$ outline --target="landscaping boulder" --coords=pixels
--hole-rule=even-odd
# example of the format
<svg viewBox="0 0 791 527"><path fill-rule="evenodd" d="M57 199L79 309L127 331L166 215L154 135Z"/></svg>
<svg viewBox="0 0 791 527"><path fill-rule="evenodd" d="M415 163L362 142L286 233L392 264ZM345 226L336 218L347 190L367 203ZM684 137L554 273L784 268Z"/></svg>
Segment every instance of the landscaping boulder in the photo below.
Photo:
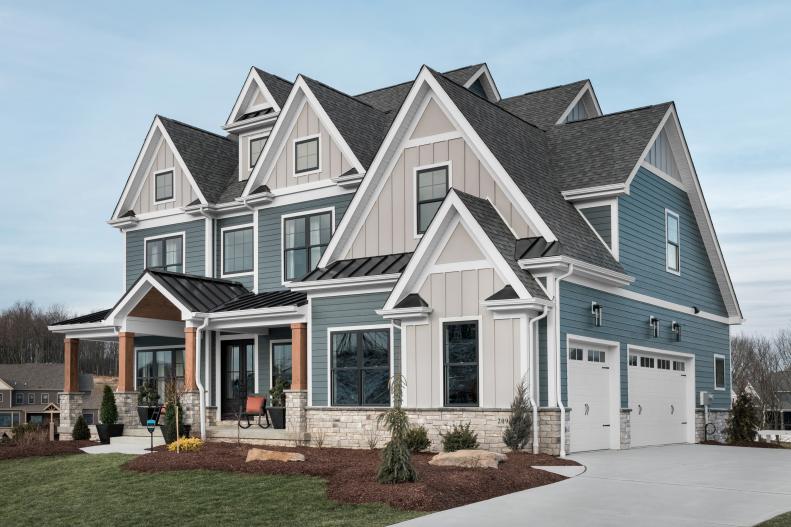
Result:
<svg viewBox="0 0 791 527"><path fill-rule="evenodd" d="M304 461L306 457L302 454L293 452L286 452L266 450L257 448L253 448L248 451L246 462L257 461L280 461L284 462L295 461Z"/></svg>
<svg viewBox="0 0 791 527"><path fill-rule="evenodd" d="M499 463L506 460L507 456L500 453L483 450L460 450L453 452L443 452L436 455L429 461L429 464L437 466L452 466L470 468L498 468Z"/></svg>

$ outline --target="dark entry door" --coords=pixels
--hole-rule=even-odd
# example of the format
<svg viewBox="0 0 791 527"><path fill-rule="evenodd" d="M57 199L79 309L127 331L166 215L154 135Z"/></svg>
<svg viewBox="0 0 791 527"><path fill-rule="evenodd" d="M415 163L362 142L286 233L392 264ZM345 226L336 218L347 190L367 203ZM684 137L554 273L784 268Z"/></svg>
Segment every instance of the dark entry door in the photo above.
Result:
<svg viewBox="0 0 791 527"><path fill-rule="evenodd" d="M221 351L221 376L222 418L234 419L248 394L252 394L255 388L254 371L254 340L244 340L223 341Z"/></svg>

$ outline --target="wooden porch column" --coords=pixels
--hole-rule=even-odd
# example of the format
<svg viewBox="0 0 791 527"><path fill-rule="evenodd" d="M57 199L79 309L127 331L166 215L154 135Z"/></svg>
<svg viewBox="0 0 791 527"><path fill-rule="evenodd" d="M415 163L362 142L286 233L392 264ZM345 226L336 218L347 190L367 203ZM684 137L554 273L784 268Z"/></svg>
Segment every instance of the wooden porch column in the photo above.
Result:
<svg viewBox="0 0 791 527"><path fill-rule="evenodd" d="M291 323L292 341L292 373L291 390L307 390L307 327L307 323Z"/></svg>
<svg viewBox="0 0 791 527"><path fill-rule="evenodd" d="M119 332L118 336L119 340L118 378L117 392L121 393L134 391L134 342L135 334L132 332Z"/></svg>
<svg viewBox="0 0 791 527"><path fill-rule="evenodd" d="M185 332L184 381L184 387L185 391L197 391L196 372L195 373L196 361L196 339L197 327L185 327L184 334Z"/></svg>
<svg viewBox="0 0 791 527"><path fill-rule="evenodd" d="M69 393L79 392L79 368L78 364L79 358L79 339L65 338L64 343L64 392Z"/></svg>

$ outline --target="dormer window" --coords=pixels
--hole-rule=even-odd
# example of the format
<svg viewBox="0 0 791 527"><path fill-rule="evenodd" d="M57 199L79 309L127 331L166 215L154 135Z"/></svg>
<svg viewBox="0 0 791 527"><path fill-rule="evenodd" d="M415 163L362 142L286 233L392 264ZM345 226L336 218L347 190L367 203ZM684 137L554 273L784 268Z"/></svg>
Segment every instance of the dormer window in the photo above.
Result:
<svg viewBox="0 0 791 527"><path fill-rule="evenodd" d="M319 136L308 138L297 140L294 145L294 157L295 175L299 175L304 173L318 171L319 169Z"/></svg>
<svg viewBox="0 0 791 527"><path fill-rule="evenodd" d="M267 139L266 135L261 137L254 137L249 140L249 146L248 165L250 169L254 168L260 156Z"/></svg>
<svg viewBox="0 0 791 527"><path fill-rule="evenodd" d="M160 202L173 200L174 196L174 175L173 170L169 170L155 173L155 202Z"/></svg>
<svg viewBox="0 0 791 527"><path fill-rule="evenodd" d="M422 235L426 230L439 209L449 189L448 165L429 167L416 170L416 235Z"/></svg>

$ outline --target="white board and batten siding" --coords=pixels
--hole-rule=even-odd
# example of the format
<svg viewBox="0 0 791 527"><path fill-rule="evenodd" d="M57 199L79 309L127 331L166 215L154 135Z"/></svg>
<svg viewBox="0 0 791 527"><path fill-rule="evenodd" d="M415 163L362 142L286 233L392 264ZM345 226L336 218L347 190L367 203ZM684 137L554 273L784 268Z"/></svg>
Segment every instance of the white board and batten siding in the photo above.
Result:
<svg viewBox="0 0 791 527"><path fill-rule="evenodd" d="M139 192L130 208L137 214L141 214L183 207L197 199L197 194L190 183L168 144L163 140L159 144L152 157L152 161L147 171ZM159 203L154 202L155 173L173 169L174 199Z"/></svg>

